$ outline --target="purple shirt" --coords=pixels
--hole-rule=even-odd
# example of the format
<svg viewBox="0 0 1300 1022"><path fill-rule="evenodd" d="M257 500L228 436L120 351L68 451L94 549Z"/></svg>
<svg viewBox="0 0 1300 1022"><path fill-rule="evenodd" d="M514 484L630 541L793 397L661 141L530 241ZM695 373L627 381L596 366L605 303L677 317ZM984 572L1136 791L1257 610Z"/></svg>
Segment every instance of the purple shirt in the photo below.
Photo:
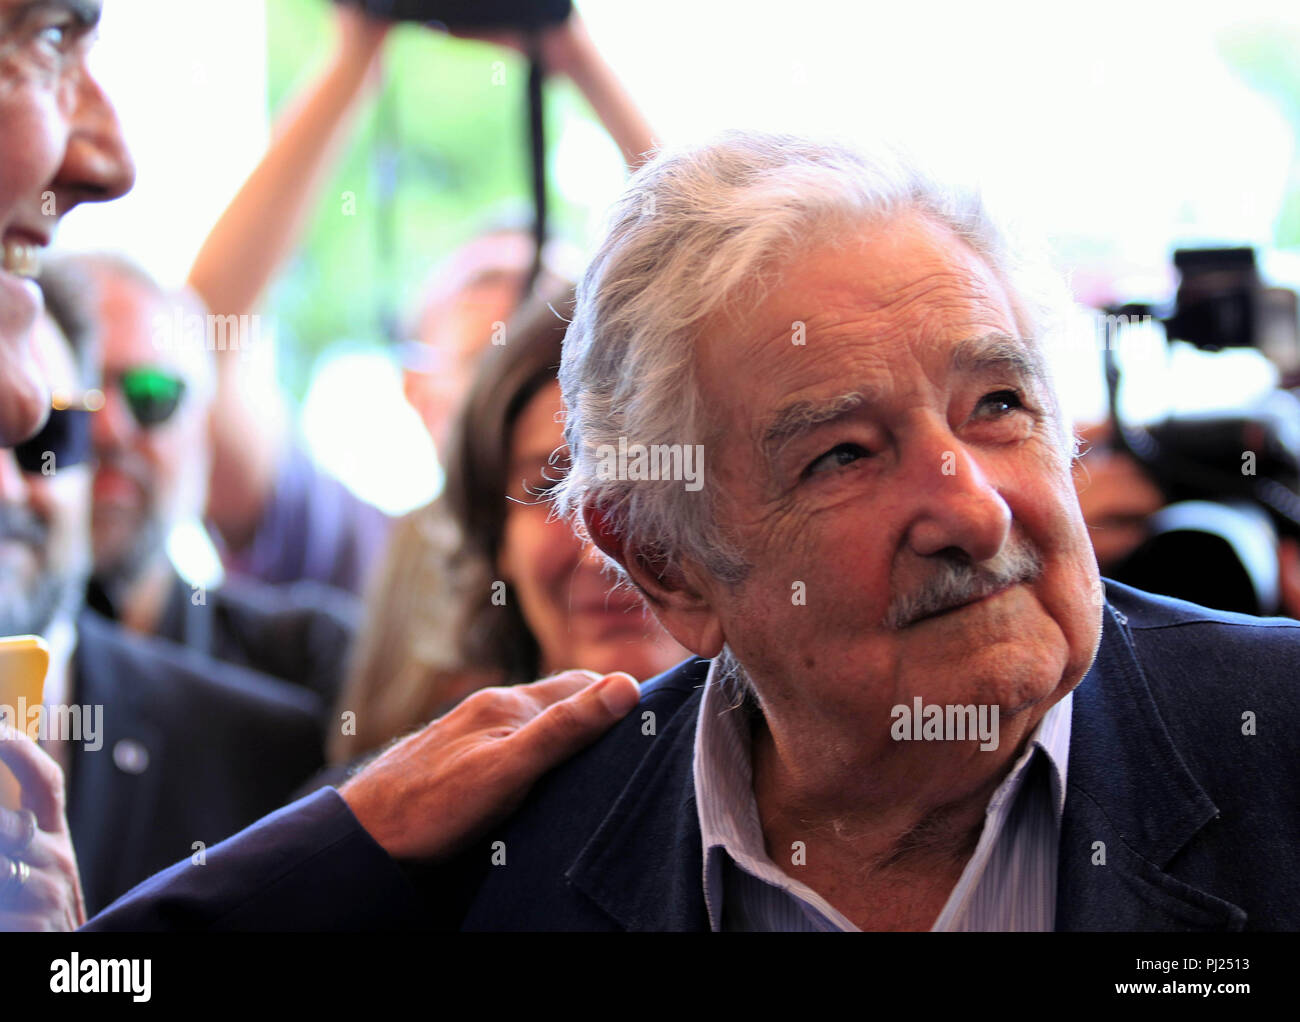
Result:
<svg viewBox="0 0 1300 1022"><path fill-rule="evenodd" d="M383 552L394 519L357 496L313 462L300 442L294 439L283 461L261 520L249 545L237 555L226 552L223 560L228 574L276 584L309 579L361 595L372 567Z"/></svg>

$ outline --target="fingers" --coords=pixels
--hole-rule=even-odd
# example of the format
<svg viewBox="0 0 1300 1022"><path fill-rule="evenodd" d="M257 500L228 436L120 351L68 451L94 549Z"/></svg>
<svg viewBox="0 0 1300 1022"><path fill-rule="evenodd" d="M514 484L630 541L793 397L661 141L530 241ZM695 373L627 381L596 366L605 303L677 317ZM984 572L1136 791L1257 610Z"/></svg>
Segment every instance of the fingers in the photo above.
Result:
<svg viewBox="0 0 1300 1022"><path fill-rule="evenodd" d="M18 819L13 828L16 833L22 827L22 833L16 834L16 839L12 843L0 841L0 854L24 861L36 869L59 864L60 858L56 850L62 842L66 843L68 838L52 834L38 828L32 836L32 840L25 845L22 843L27 835L19 813L0 809L0 816Z"/></svg>
<svg viewBox="0 0 1300 1022"><path fill-rule="evenodd" d="M476 691L434 723L435 733L445 737L448 733L463 734L487 728L506 733L529 722L550 706L582 691L601 679L600 675L587 671L570 670L530 684L484 688Z"/></svg>
<svg viewBox="0 0 1300 1022"><path fill-rule="evenodd" d="M78 926L76 901L70 897L65 884L57 874L48 870L31 869L24 883L19 887L5 887L4 882L10 875L10 859L0 853L0 886L5 888L0 900L0 932L27 931L70 931Z"/></svg>
<svg viewBox="0 0 1300 1022"><path fill-rule="evenodd" d="M588 670L567 670L535 682L524 685L513 686L509 691L527 697L536 704L539 712L558 702L571 697L601 680L602 675Z"/></svg>
<svg viewBox="0 0 1300 1022"><path fill-rule="evenodd" d="M29 810L18 811L0 808L0 853L22 857L24 852L32 845L39 830L34 814Z"/></svg>
<svg viewBox="0 0 1300 1022"><path fill-rule="evenodd" d="M599 682L551 705L507 740L517 751L510 764L517 772L531 780L562 762L606 732L614 723L626 716L639 701L640 691L636 681L629 675L621 672L607 676Z"/></svg>
<svg viewBox="0 0 1300 1022"><path fill-rule="evenodd" d="M25 806L35 811L41 830L54 831L59 830L64 806L64 777L59 765L24 734L6 725L0 725L0 761L12 772L22 789L22 800Z"/></svg>

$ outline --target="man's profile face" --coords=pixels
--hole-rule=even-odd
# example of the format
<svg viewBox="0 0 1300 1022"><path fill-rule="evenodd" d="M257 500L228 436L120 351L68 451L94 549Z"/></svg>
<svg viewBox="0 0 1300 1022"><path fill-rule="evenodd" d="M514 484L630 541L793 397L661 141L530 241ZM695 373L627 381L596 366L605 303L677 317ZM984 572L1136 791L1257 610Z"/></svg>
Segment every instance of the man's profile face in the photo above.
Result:
<svg viewBox="0 0 1300 1022"><path fill-rule="evenodd" d="M999 704L1004 718L1034 706L1042 714L1086 673L1098 643L1102 599L1098 573L1071 482L1069 454L1033 348L1021 341L1007 293L990 268L950 231L910 212L879 231L797 257L765 300L741 322L715 324L698 349L700 379L711 422L729 425L706 451L709 468L725 495L718 515L733 531L752 572L734 591L709 580L711 613L766 704L801 699L829 718L861 720L863 734L888 735L891 707L921 696L927 704ZM1002 563L1019 582L978 588L960 608L934 584L951 568L960 577Z"/></svg>
<svg viewBox="0 0 1300 1022"><path fill-rule="evenodd" d="M96 573L107 582L132 582L141 570L163 553L168 530L181 518L200 515L205 498L209 461L208 417L209 353L198 346L155 344L158 316L170 322L175 307L141 283L117 274L95 271L96 320L100 325L104 406L94 416L92 433L97 465L94 480L93 530ZM184 382L180 402L167 420L144 426L133 417L120 384L124 374L144 368Z"/></svg>
<svg viewBox="0 0 1300 1022"><path fill-rule="evenodd" d="M31 282L41 251L49 245L61 217L80 202L114 199L130 189L134 174L113 110L88 71L86 59L100 11L100 0L0 0L0 241L3 245L3 261L0 265L0 445L11 445L34 432L48 408L49 392L33 356L30 334L41 308L39 293Z"/></svg>
<svg viewBox="0 0 1300 1022"><path fill-rule="evenodd" d="M79 604L86 585L90 563L90 465L84 464L59 466L57 458L50 457L46 472L21 469L12 450L0 450L0 635L44 633L58 612L71 610ZM35 326L34 346L43 371L56 389L69 394L80 391L68 343L44 315Z"/></svg>

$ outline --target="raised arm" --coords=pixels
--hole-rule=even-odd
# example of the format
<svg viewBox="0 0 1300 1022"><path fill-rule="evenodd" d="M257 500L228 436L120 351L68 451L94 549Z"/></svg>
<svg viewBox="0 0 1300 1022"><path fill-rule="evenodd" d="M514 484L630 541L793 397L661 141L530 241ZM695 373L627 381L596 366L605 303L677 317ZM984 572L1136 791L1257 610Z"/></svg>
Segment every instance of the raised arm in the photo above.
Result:
<svg viewBox="0 0 1300 1022"><path fill-rule="evenodd" d="M207 237L190 272L189 282L215 315L249 314L285 260L295 249L335 157L345 143L360 107L380 82L382 44L391 24L366 17L351 6L336 7L335 46L327 64L299 95L287 105L277 121L269 149Z"/></svg>
<svg viewBox="0 0 1300 1022"><path fill-rule="evenodd" d="M645 161L657 143L649 123L611 66L602 55L591 38L582 19L575 12L565 23L554 30L543 40L543 58L553 71L565 74L576 84L611 137L620 148L629 169L634 171Z"/></svg>
<svg viewBox="0 0 1300 1022"><path fill-rule="evenodd" d="M326 65L280 116L268 151L209 234L190 272L189 283L213 314L221 317L251 314L265 290L297 246L337 154L344 145L360 107L380 81L380 55L389 24L366 17L353 7L336 8L336 42ZM251 541L272 491L283 452L287 415L278 395L259 374L261 369L233 350L217 351L217 387L212 416L213 457L208 515L230 547L238 552ZM258 422L261 435L252 443L247 431L249 422Z"/></svg>
<svg viewBox="0 0 1300 1022"><path fill-rule="evenodd" d="M633 100L631 95L596 46L576 9L566 21L545 31L540 40L541 57L548 73L568 76L579 89L608 133L619 147L629 170L634 171L646 160L656 143L650 124ZM482 32L456 31L458 37L493 42L525 53L524 41L517 32L488 31Z"/></svg>
<svg viewBox="0 0 1300 1022"><path fill-rule="evenodd" d="M480 690L441 718L391 748L338 790L324 789L280 810L210 850L202 869L185 860L149 879L91 920L86 929L103 931L216 929L250 931L345 931L456 927L458 915L420 904L399 862L447 863L489 828L509 816L540 777L601 736L637 704L640 690L631 676L569 671L528 685ZM444 877L431 872L426 880L441 881L450 907L463 895L461 874L450 869Z"/></svg>

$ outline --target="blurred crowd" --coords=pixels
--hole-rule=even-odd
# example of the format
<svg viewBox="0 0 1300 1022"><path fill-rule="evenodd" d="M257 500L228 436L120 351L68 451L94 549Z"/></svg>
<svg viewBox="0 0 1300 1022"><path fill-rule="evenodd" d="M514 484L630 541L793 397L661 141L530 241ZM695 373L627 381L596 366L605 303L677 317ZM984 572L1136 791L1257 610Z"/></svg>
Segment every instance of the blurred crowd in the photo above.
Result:
<svg viewBox="0 0 1300 1022"><path fill-rule="evenodd" d="M436 264L422 293L413 296L409 327L422 348L406 354L405 391L437 446L448 479L442 497L399 520L390 518L313 464L280 396L259 384L236 343L213 345L214 330L166 330L173 323L223 324L252 313L299 243L322 183L361 106L375 93L389 24L340 6L332 52L278 121L269 150L209 235L182 290L168 290L121 254L44 254L36 279L45 298L33 345L49 371L55 407L41 433L2 453L0 635L42 635L52 650L44 702L114 706L96 740L42 742L67 775L68 821L91 914L198 843L214 844L303 789L326 783L482 687L530 681L572 666L651 677L685 657L629 590L611 592L597 554L549 515L543 496L563 467L557 364L574 282L547 266L532 280L533 240L526 229L492 227ZM649 129L575 15L543 38L548 71L577 82L633 169L655 146ZM224 580L212 588L184 580L168 552L172 531L196 518L204 521L223 558ZM126 190L132 171L123 143L95 138L85 197L103 200ZM94 131L117 133L110 110L100 108ZM522 39L498 32L484 38L521 50Z"/></svg>

